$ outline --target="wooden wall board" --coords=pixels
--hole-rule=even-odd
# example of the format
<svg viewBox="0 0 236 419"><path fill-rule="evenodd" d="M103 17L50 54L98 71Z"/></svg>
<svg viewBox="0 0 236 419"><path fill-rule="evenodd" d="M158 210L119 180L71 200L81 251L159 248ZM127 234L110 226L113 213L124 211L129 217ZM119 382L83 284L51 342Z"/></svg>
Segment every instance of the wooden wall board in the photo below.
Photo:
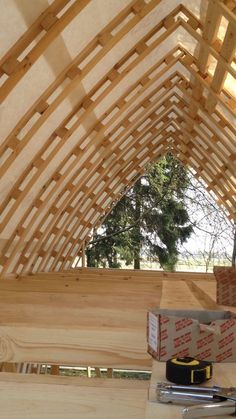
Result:
<svg viewBox="0 0 236 419"><path fill-rule="evenodd" d="M150 369L151 365L150 358L146 351L146 312L153 307L172 308L219 309L215 302L216 286L213 274L199 274L154 272L146 271L135 272L126 270L122 271L91 269L87 268L72 272L57 274L49 274L43 273L24 277L17 279L0 280L0 315L1 319L0 332L0 362L21 362L62 364L117 368Z"/></svg>
<svg viewBox="0 0 236 419"><path fill-rule="evenodd" d="M108 419L120 419L126 417L133 419L144 419L145 404L147 397L147 383L133 380L90 378L67 377L37 376L33 374L28 374L0 373L0 392L1 414L3 419L53 419L95 419L99 418Z"/></svg>
<svg viewBox="0 0 236 419"><path fill-rule="evenodd" d="M145 333L141 334L139 330L135 330L133 326L131 328L118 325L110 327L82 326L74 328L70 325L66 327L46 327L33 325L32 327L19 325L11 326L0 326L1 342L1 362L16 362L43 363L64 365L93 366L126 369L134 369L143 370L150 369L150 358L146 353Z"/></svg>

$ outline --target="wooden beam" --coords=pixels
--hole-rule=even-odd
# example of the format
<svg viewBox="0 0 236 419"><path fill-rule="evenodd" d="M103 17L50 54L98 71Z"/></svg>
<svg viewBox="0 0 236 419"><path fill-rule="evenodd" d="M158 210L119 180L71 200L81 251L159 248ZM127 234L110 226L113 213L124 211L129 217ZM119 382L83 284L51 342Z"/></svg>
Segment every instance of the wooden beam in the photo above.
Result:
<svg viewBox="0 0 236 419"><path fill-rule="evenodd" d="M131 71L135 65L136 65L148 54L162 42L171 33L178 27L179 23L174 23L168 30L157 39L154 40L152 44L143 51L140 51L140 55L120 74L119 72L115 82L118 83L127 73L127 71ZM32 186L35 180L39 177L39 171L30 181L25 190L17 192L15 184L15 193L12 194L14 199L15 197L21 200L27 192ZM147 40L152 37L156 30L158 32L164 23L162 21L156 28L148 33L148 35L145 35L144 39ZM99 102L103 98L113 89L115 85L114 79L112 83L106 90L99 98ZM123 58L123 59L119 61L119 66L122 66L124 61L129 58L130 54L134 52L137 48L141 41ZM19 200L14 203L10 210L7 214L7 218L12 217L14 211L18 206ZM39 166L41 172L46 164L43 160ZM55 150L53 150L49 157L51 160L54 155ZM171 13L174 15L178 12L178 8ZM56 179L61 178L57 170ZM108 79L104 76L103 80L104 82ZM64 141L64 136L61 142L61 146L62 145ZM4 271L8 264L4 262L5 266ZM94 108L96 103L93 103L92 108ZM43 189L43 193L45 193L45 186ZM48 142L51 143L51 137ZM23 238L23 234L21 234L21 239ZM9 244L13 241L10 239ZM37 163L34 167L38 167ZM30 212L34 209L30 208ZM91 111L91 108L88 110ZM25 230L25 234L27 233Z"/></svg>
<svg viewBox="0 0 236 419"><path fill-rule="evenodd" d="M224 186L224 184L227 184L227 177L221 167L219 167L217 163L212 159L210 157L211 152L214 152L212 145L208 146L208 150L203 149L203 148L194 138L197 134L201 138L200 134L196 132L192 132L192 135L189 134L188 131L179 125L180 129L182 128L183 133L188 137L188 143L185 147L189 154L194 157L198 152L201 156L201 160L198 156L197 159L202 166L201 161L205 165L211 167L205 167L205 169L210 176L213 183L215 178L217 178L218 183L222 182L221 189L224 194L225 199L231 201L234 206L234 198L231 194ZM225 164L225 170L228 168Z"/></svg>
<svg viewBox="0 0 236 419"><path fill-rule="evenodd" d="M215 6L215 0L209 0L208 4L202 36L203 40L206 41L206 44L200 44L200 49L198 57L198 65L200 70L202 74L205 74L207 67L210 49L211 45L216 41L219 28L220 27L221 17L218 10Z"/></svg>
<svg viewBox="0 0 236 419"><path fill-rule="evenodd" d="M1 344L4 345L4 352L1 353L1 358L5 362L19 362L42 363L66 365L96 366L103 367L131 369L150 369L150 360L146 352L145 332L133 331L132 328L121 328L120 330L108 327L104 328L93 326L76 328L72 330L68 324L66 327L48 327L24 326L0 326Z"/></svg>
<svg viewBox="0 0 236 419"><path fill-rule="evenodd" d="M197 169L194 165L191 160L190 164L196 171L199 177L200 177L207 183L209 183L209 171L210 173L210 179L212 179L212 174L208 167L206 169L204 162L197 159L198 160L198 164ZM160 151L156 154L155 153L151 159L150 153L149 156L149 162L155 161L157 159L164 153L167 151L163 146L162 150ZM57 269L68 266L68 259L72 264L74 260L73 256L71 259L67 254L67 257L62 260L63 263L57 267ZM234 215L234 205L233 207L229 207L228 202L225 201L225 207L233 219ZM214 188L215 194L217 196L220 198L221 194L217 193L219 192ZM76 243L75 239L74 242L72 246L71 247L71 253ZM175 147L178 154L179 156L179 149L176 148L174 143L171 147ZM88 234L84 240L89 241L89 234ZM164 141L169 137L167 135L162 141L164 145ZM177 138L177 142L181 145L181 142L179 138ZM84 225L82 231L84 231L84 229L88 226ZM204 174L207 172L208 177L206 178ZM99 225L102 221L100 218L99 223ZM194 159L195 156L194 153L192 153ZM201 169L197 170L199 167L199 163ZM130 181L129 185L133 184ZM120 197L120 195L117 199L117 201ZM186 165L186 160L184 162Z"/></svg>
<svg viewBox="0 0 236 419"><path fill-rule="evenodd" d="M151 279L152 280L186 280L188 279L196 281L208 281L215 285L213 273L185 272L172 272L156 270L136 270L111 268L107 269L95 268L83 268L82 267L75 269L70 269L59 272L40 272L30 275L26 274L16 278L11 275L8 275L4 278L0 278L0 290L9 291L19 290L19 286L22 292L27 291L51 292L53 290L59 293L62 291L67 292L67 291L71 292L71 286L78 281L87 282L88 279L95 282L102 280L109 282L120 280L126 282L134 284L140 280L143 282ZM68 290L66 284L70 285Z"/></svg>
<svg viewBox="0 0 236 419"><path fill-rule="evenodd" d="M213 274L176 273L152 272L146 271L134 272L125 270L117 272L112 270L104 271L89 269L81 269L77 271L61 274L41 274L23 277L16 280L0 280L0 315L1 319L0 334L0 362L17 362L40 363L63 365L73 365L118 368L150 369L150 358L146 351L146 312L151 307L159 307L163 306L173 284L178 291L172 301L172 306L177 308L180 304L198 308L205 307L205 301L209 305L211 300L205 300L198 289L189 287L189 280L199 285L199 281L205 281L206 293L212 281Z"/></svg>
<svg viewBox="0 0 236 419"><path fill-rule="evenodd" d="M74 89L81 81L93 68L126 34L160 3L161 0L152 0L147 4L138 0L134 0L126 7L104 28L89 43L57 77L55 81L51 84L30 108L17 124L5 140L0 147L0 153L4 155L5 152L11 150L10 154L0 169L0 173L5 172L14 161L16 156L28 143L32 137L39 129L60 104ZM100 41L104 34L111 33L118 28L118 30L113 37L107 37L105 43ZM58 89L63 91L49 104L50 99ZM14 153L11 148L12 138L18 143L18 147L14 146ZM89 59L86 65L80 69L80 65L87 59ZM132 14L132 19L125 23L127 18ZM94 56L93 52L99 46L99 50ZM31 125L29 122L34 120L36 116L36 122ZM23 132L23 138L17 139ZM119 29L121 22L125 24ZM107 80L108 75L105 75L105 83ZM26 128L29 123L30 129ZM89 57L92 53L92 58Z"/></svg>
<svg viewBox="0 0 236 419"><path fill-rule="evenodd" d="M40 16L29 30L24 34L22 39L16 43L3 59L0 64L0 69L9 76L0 89L0 104L4 100L11 91L37 60L45 50L58 35L75 17L78 14L87 6L90 0L76 0L70 7L59 19L55 14L59 12L64 7L67 2L55 1L55 6L53 5L47 9L43 16ZM46 34L42 37L26 56L20 61L17 60L18 56L22 53L22 49L26 49L29 44L35 39L42 30L46 30ZM12 67L12 60L14 61L14 65Z"/></svg>
<svg viewBox="0 0 236 419"><path fill-rule="evenodd" d="M55 16L64 9L69 2L69 0L55 0L35 21L30 27L21 37L0 60L0 67L5 64L14 57L15 60L24 53L24 51L31 43L33 39L40 35L44 30L42 23L48 16L53 15Z"/></svg>
<svg viewBox="0 0 236 419"><path fill-rule="evenodd" d="M120 176L114 177L113 184L115 179L116 181L115 185L117 188L119 184L127 184L127 179L132 168L134 171L138 160L136 156L137 154L142 153L142 149L147 150L142 156L143 159L150 159L152 153L156 146L150 145L150 139L143 143L140 148L136 143L135 147L136 149L129 159L130 160L125 161L119 169ZM59 260L63 259L62 267L64 267L67 260L69 254L72 252L75 241L73 238L73 234L71 231L66 240L63 244L55 257L55 261L53 263L52 268L54 268ZM104 208L102 212L105 210L104 206L108 198L112 197L112 201L121 199L120 193L114 195L109 189L109 184L106 184L103 190L107 192L106 197L100 202L101 208ZM73 228L73 231L76 232L76 229L81 222L82 227L81 233L89 227L89 230L91 229L91 225L89 226L89 222L84 223L80 218L77 223ZM72 244L65 258L63 251L68 243ZM90 203L89 208L96 204L96 198L97 197L93 198ZM153 135L152 140L154 140L157 136L162 135L160 131ZM167 123L162 129L168 127L171 123ZM137 175L140 169L136 169L136 173ZM131 186L130 181L128 184ZM90 196L93 196L92 192ZM126 154L124 151L124 156ZM110 171L112 169L109 167ZM163 143L163 136L162 141Z"/></svg>
<svg viewBox="0 0 236 419"><path fill-rule="evenodd" d="M168 63L167 67L171 67L171 66L178 58L173 57L173 61L169 60L167 61ZM17 205L19 204L19 199L22 199L23 195L27 192L28 189L22 194L22 192L18 198ZM8 213L7 217L9 217L14 209L15 208L16 210L16 202L14 206L14 207L11 208L10 213ZM38 197L37 200L40 204L40 205L44 203ZM146 89L150 84L151 86L151 80L150 82L145 84ZM45 190L46 184L41 193L45 194ZM76 149L75 153L78 154L78 149L76 145ZM159 75L159 76L165 72L163 70ZM54 181L55 176L53 175L52 181ZM65 164L63 160L61 167ZM36 180L38 176L38 173L35 177ZM13 242L12 241L12 239L10 239L9 243ZM58 167L57 172L58 173L60 169ZM61 176L61 181L62 183L63 179ZM23 237L23 233L21 236L21 240ZM163 63L163 60L161 60L160 63ZM57 188L58 186L58 181L56 186ZM15 188L18 186L16 185L13 187ZM5 269L7 266L7 264L5 264ZM170 56L172 55L168 54L169 57L172 57ZM25 231L25 235L27 232L28 231ZM72 164L75 165L75 162ZM20 180L23 181L23 178ZM64 176L65 178L65 174L64 172ZM50 181L48 184L50 185ZM150 69L153 70L153 69L154 68ZM157 78L158 77L154 78L157 79ZM23 221L22 224L24 224ZM46 200L45 203L46 205ZM31 222L32 224L32 219Z"/></svg>
<svg viewBox="0 0 236 419"><path fill-rule="evenodd" d="M107 143L106 153L102 155L104 159L112 153L120 154L117 162L121 161L130 150L134 147L138 148L139 141L141 142L147 134L158 122L166 112L166 111L172 104L165 105L169 98L167 97L163 103L156 105L156 101L150 102L150 105L146 107L144 112L140 114L126 126L125 137L123 133L117 137L115 145ZM88 212L95 204L95 200L96 196L95 191L105 176L108 175L114 164L113 160L110 162L93 184L90 185L90 194L92 199L87 210ZM148 119L150 114L152 115L155 110L161 106L165 108L153 121L146 125L144 129L139 132L137 136L137 129ZM73 222L76 215L79 211L79 206L70 213L69 217L70 221L65 221L64 227L69 226L70 222ZM117 171L113 171L113 175L100 191L101 195L105 188L109 188L109 184L114 181ZM48 253L55 245L56 247L60 239L60 232L48 248ZM129 145L120 152L119 148L123 142L124 146L126 139L133 136L133 140L129 141ZM98 169L101 164L99 160L93 163L93 172L89 174L92 176ZM85 195L80 201L80 207L83 207L85 201L88 197ZM72 236L78 227L78 223L76 223L70 233L70 237ZM88 180L86 175L80 185L81 190ZM44 270L47 261L45 259L39 267L40 270ZM56 220L53 220L48 229L51 230L56 224ZM67 207L74 199L74 193L67 202ZM136 107L130 114L126 115L127 120L137 109ZM150 96L155 95L156 91L160 90L159 85ZM147 146L149 142L145 141L143 144L143 148ZM63 245L64 250L68 242L67 240L66 240ZM48 237L44 237L45 244L48 240ZM117 128L116 126L113 131L116 132ZM125 122L121 121L121 125ZM128 129L132 127L132 131ZM139 104L138 109L141 109ZM112 135L112 130L109 135ZM47 232L50 236L50 231ZM77 192L76 188L74 192ZM137 155L138 151L136 151Z"/></svg>
<svg viewBox="0 0 236 419"><path fill-rule="evenodd" d="M218 9L218 13L222 14L230 23L235 24L236 22L236 16L234 12L233 11L235 8L235 2L233 1L231 5L227 6L229 5L225 4L220 0L209 0L212 4L215 9Z"/></svg>
<svg viewBox="0 0 236 419"><path fill-rule="evenodd" d="M83 243L82 248L82 266L83 268L86 267L86 262L85 247L85 243Z"/></svg>
<svg viewBox="0 0 236 419"><path fill-rule="evenodd" d="M205 151L215 155L218 159L218 163L225 163L225 170L227 165L229 171L233 177L235 173L235 162L230 161L230 155L223 152L219 145L221 142L221 138L218 137L219 134L215 132L209 124L203 119L205 118L198 117L198 120L195 120L188 115L187 109L188 104L189 103L185 102L186 108L179 110L176 106L176 112L182 120L182 121L189 122L193 123L193 128L197 128L192 130L192 137L194 138L198 136L201 140L202 144L206 143ZM220 165L223 177L224 175L224 170L222 170L222 165ZM227 184L227 175L226 175L225 181ZM214 160L212 163L214 167ZM229 182L234 180L232 178ZM213 135L209 135L210 132ZM210 161L210 154L209 159Z"/></svg>
<svg viewBox="0 0 236 419"><path fill-rule="evenodd" d="M204 38L204 37L199 34L182 18L180 16L179 21L181 22L181 26L186 29L186 31L194 37L198 42L200 46L199 58L197 60L196 58L196 63L201 73L204 74L206 73L208 67L208 63L209 55L210 53L221 65L223 70L227 71L228 73L232 75L232 77L236 77L236 72L229 62L225 60L223 56L210 44Z"/></svg>
<svg viewBox="0 0 236 419"><path fill-rule="evenodd" d="M28 208L22 209L22 216L3 250L3 255L1 261L4 266L4 273L12 269L17 273L31 269L35 261L39 262L38 269L57 269L61 262L62 268L73 259L73 247L79 235L82 241L87 238L93 225L111 206L110 200L117 200L122 194L122 185L128 184L142 172L142 162L149 161L172 147L168 141L171 136L168 130L173 129L177 131L173 134L173 150L181 145L186 158L193 158L198 166L197 152L193 153L193 140L200 131L201 141L206 135L206 145L213 162L212 167L206 170L202 167L209 161L205 150L201 153L203 160L200 168L206 176L210 177L210 185L218 188L229 201L228 205L233 205L232 189L233 181L229 181L230 191L225 192L227 188L222 182L227 180L227 173L220 174L219 166L233 174L234 162L234 148L233 127L229 124L225 125L220 113L216 110L213 116L206 110L204 88L234 116L235 112L228 102L233 99L224 91L216 93L213 89L221 84L220 80L228 71L234 75L235 71L231 66L230 58L232 54L230 40L234 30L235 18L229 20L229 33L226 37L220 52L213 45L216 38L220 22L222 9L218 0L210 0L204 30L201 22L183 6L179 6L163 19L127 52L90 90L57 127L14 185L5 200L1 209L6 210L1 227L3 232L22 202L30 193L38 179L48 168L56 154L75 131L86 119L97 106L103 105L103 101L129 72L133 71L151 52L161 44L182 24L197 40L200 47L199 59L178 47L168 52L158 63L162 68L154 78L148 69L118 100L113 101L111 105L65 157ZM1 168L3 174L7 171L39 128L73 89L100 61L137 23L161 2L157 0L153 0L148 3L142 1L132 2L107 25L83 50L34 105L20 123L13 136L3 143L2 150L11 154ZM174 66L179 59L190 74L194 75L195 83L193 88L188 81L186 85L186 100L191 91L193 97L187 114L186 102L172 92L172 88L178 88L179 76L174 79L170 78L160 87L164 99L156 102L150 94L141 100L147 89L158 95L159 91L153 87L155 82ZM209 54L213 54L222 67L217 80L207 76L207 62ZM55 16L49 15L42 21L42 26L48 33L58 22ZM17 135L34 116L40 117L20 142ZM217 122L218 116L222 137L211 135L210 121ZM65 81L69 82L60 95L50 104L46 101ZM209 125L195 131L196 123L202 123L198 113L203 109ZM4 70L10 77L14 72L14 59L4 64ZM76 185L75 179L72 174L76 167L78 177L79 171L84 170L80 184ZM101 191L105 196L98 202L97 191L100 180L104 181ZM100 50L84 67L83 63L99 45ZM175 107L179 110L179 121L171 123ZM70 128L66 127L81 110L83 114ZM221 156L218 144L221 139L227 150ZM185 135L184 142L178 127L187 123L183 131ZM47 154L50 147L56 138L56 148ZM145 136L151 134L151 143L149 148ZM179 17L180 12L184 13L187 23ZM156 148L152 141L160 135ZM77 207L73 201L79 197L80 192L81 196ZM143 112L138 116L134 116L140 107ZM216 171L218 186L215 185L214 172ZM72 223L78 208L78 214L73 227ZM61 228L59 223L63 216L65 221ZM142 130L142 124L148 123L147 129ZM126 117L119 122L122 113L126 113ZM120 24L123 27L112 36ZM117 129L124 131L115 137ZM233 150L229 159L227 149ZM155 124L161 124L161 128L156 130ZM216 141L215 154L213 145ZM32 176L27 183L27 176ZM155 117L159 111L160 118ZM133 113L129 111L129 107L133 109ZM76 231L81 227L80 234ZM232 136L232 142L227 141ZM143 152L143 158L138 157ZM126 21L131 13L132 17ZM171 102L177 101L176 105Z"/></svg>
<svg viewBox="0 0 236 419"><path fill-rule="evenodd" d="M67 241L66 241L63 246L65 249L66 243L68 243L69 237L67 237ZM94 203L92 200L89 208L93 206L94 204ZM211 146L210 139L209 141L209 146ZM42 268L44 267L45 269L45 265L42 265L41 268ZM234 171L233 169L232 174L233 176ZM59 253L58 252L57 257L59 257ZM71 235L73 235L73 232L71 232ZM208 134L205 133L206 137ZM210 160L210 156L209 154L209 158ZM170 109L169 113L171 111ZM76 230L76 225L75 228ZM45 243L46 245L46 240ZM196 136L196 133L195 134ZM224 173L223 174L224 176ZM230 198L230 195L229 196ZM72 218L73 220L73 217ZM78 224L77 225L78 227Z"/></svg>
<svg viewBox="0 0 236 419"><path fill-rule="evenodd" d="M229 23L224 39L221 49L220 54L224 61L230 65L235 54L236 48L236 22L232 23ZM215 93L219 93L222 91L227 74L227 72L224 64L219 61L216 66L212 82L211 83L211 88ZM212 112L217 104L217 98L210 93L207 99L205 106L209 113Z"/></svg>
<svg viewBox="0 0 236 419"><path fill-rule="evenodd" d="M122 177L116 179L120 182L126 182L125 177L129 174L125 170L125 166L129 166L131 161L136 157L134 156L141 151L146 148L146 152L143 156L143 158L146 158L151 150L150 140L146 139L144 143L143 141L141 149L135 142L131 143L129 149L123 151L120 157L125 157L126 151L129 152L132 148L135 145L136 148L131 155L128 160L124 161L120 167L114 173L114 179L109 178L109 182L106 182L100 192L106 191L112 193L112 192L109 188L109 183L113 183L116 178L116 175L122 171ZM83 225L83 214L81 213L77 222L73 227L67 237L66 243L62 245L64 249L67 243L68 245L68 240L74 235L81 221ZM97 206L96 203L96 196L93 192L93 188L91 188L90 196L91 196L90 204L88 210L88 212L93 205ZM107 171L108 174L114 164L111 160L110 165L106 167L106 171L103 175L103 177ZM103 206L105 202L106 198L104 198L99 204L102 211ZM157 129L155 136L153 131L153 139L159 134ZM84 201L85 203L86 197L80 202L82 206ZM73 219L73 213L71 213L70 216L71 222ZM61 251L59 251L55 258L57 259ZM60 242L60 236L57 236L57 241ZM69 229L68 221L65 222L65 228L67 224ZM140 143L144 136L143 134L140 138ZM147 147L149 143L149 152ZM94 184L94 188L96 189L96 184ZM154 124L158 122L156 121ZM77 211L78 213L78 208ZM46 241L46 236L45 239Z"/></svg>
<svg viewBox="0 0 236 419"><path fill-rule="evenodd" d="M69 130L65 129L60 139L57 138L58 132L63 130L66 126L81 109L83 109L85 99L84 97L71 113L65 119L55 131L50 136L42 148L26 168L16 182L0 206L0 211L3 211L9 203L12 197L16 197L14 204L11 207L4 217L0 226L0 232L13 215L22 200L32 187L40 175L46 168L54 157L56 153L60 151L64 144L82 123L100 101L91 102L91 104L84 114L79 118L76 121ZM117 102L113 104L111 108L107 110L102 116L86 133L69 154L73 154L74 150L88 138L95 128L97 123L103 121L113 110L119 106L119 112L104 125L99 130L100 137L104 131L136 100L148 88L171 67L172 67L183 54L182 52L178 57L173 56L177 49L171 51L150 69L132 86L127 90L123 96L119 98ZM166 67L154 77L149 79L149 75L160 66L164 65ZM35 172L34 173L29 182L25 182L24 188L21 186L31 171ZM56 144L46 158L43 157L44 155L51 146L54 140ZM96 90L93 88L86 96L86 100L90 100ZM67 160L65 157L56 171L59 172ZM136 90L139 86L139 92L127 100L131 92ZM108 89L107 94L112 90ZM146 83L141 83L146 79ZM13 153L18 155L17 151ZM118 103L122 103L121 107ZM37 163L39 160L40 164Z"/></svg>
<svg viewBox="0 0 236 419"><path fill-rule="evenodd" d="M201 122L205 124L209 130L213 130L212 131L215 135L217 130L219 131L219 126L221 131L217 133L220 137L220 143L224 145L224 147L228 152L228 154L232 156L234 153L235 146L234 141L234 135L236 135L236 130L224 116L220 112L216 111L215 112L216 119L210 114L206 112L206 110L202 104L192 97L193 84L185 79L178 82L178 87L188 101L192 100L196 106L198 106L200 110L204 116L204 118L199 116L196 119L196 123L198 118ZM225 142L221 135L226 136L229 141ZM208 121L214 124L214 128L210 128ZM189 92L186 87L187 85L190 90Z"/></svg>
<svg viewBox="0 0 236 419"><path fill-rule="evenodd" d="M61 256L63 260L63 267L67 259L67 258L61 255L61 253L67 244L71 241L73 242L70 251L72 251L74 246L77 239L72 238L79 226L81 225L81 236L86 228L91 229L91 226L87 220L86 224L83 220L83 214L81 212L80 216L77 221L72 230L67 236L65 245L61 246L56 255L54 255L55 261L53 264L53 268L57 260ZM135 158L137 151L134 151L128 161L123 164L123 168L117 169L115 174L122 172L122 176L118 176L115 183L116 187L120 184L127 182L126 176L127 177L131 168L135 170L135 165L136 164L132 163ZM105 184L101 192L106 192L106 195L101 202L99 202L100 211L97 209L99 215L101 215L100 210L104 214L104 207L106 200L112 196L113 201L121 195L114 195L111 189L109 189L109 183L114 183L114 181L110 178L110 182ZM150 142L148 140L142 144L140 151L144 148L149 144L149 149L143 156L143 158L147 158L150 154L153 148L150 146ZM96 200L96 195L95 197L92 190L91 192L91 199L89 207L90 209L94 204L97 208ZM38 259L38 253L31 255ZM107 169L109 171L112 166L112 161ZM60 235L55 238L60 243ZM42 266L47 261L42 260ZM122 154L125 156L125 150ZM127 172L126 165L129 169ZM130 168L130 163L133 165ZM156 132L156 137L158 134ZM34 263L32 263L33 268ZM155 135L152 136L155 138ZM87 198L90 199L90 197ZM43 246L43 244L40 245Z"/></svg>
<svg viewBox="0 0 236 419"><path fill-rule="evenodd" d="M199 69L201 75L206 75L208 62L211 45L215 39L216 39L220 23L220 16L214 7L213 2L209 1L206 13L204 27L203 25L202 37L194 35L198 37L198 45L199 51L198 56L196 60L196 64ZM194 79L194 86L192 92L193 102L190 102L189 113L190 117L194 120L197 116L199 107L195 102L201 103L203 99L203 85L199 79ZM193 127L193 122L187 120L186 127L187 132L191 134ZM182 26L189 30L189 29L181 19ZM185 135L185 142L188 142L188 135ZM190 33L194 36L193 31L190 30Z"/></svg>
<svg viewBox="0 0 236 419"><path fill-rule="evenodd" d="M236 112L228 103L224 101L220 94L215 92L211 87L211 84L212 78L209 76L205 78L201 76L200 72L196 71L196 69L192 68L192 65L188 65L190 64L185 62L189 59L186 58L184 59L181 58L180 61L186 68L195 78L200 84L201 86L206 88L209 93L213 96L214 96L215 100L221 103L223 107L224 107L231 113L233 117L236 116ZM193 59L192 55L186 52L187 56L187 57L191 58L192 57ZM206 105L205 107L206 111L210 114L212 114L212 112L207 109L206 109ZM194 60L194 58L192 62L193 64Z"/></svg>
<svg viewBox="0 0 236 419"><path fill-rule="evenodd" d="M131 279L127 281L119 279L109 282L101 280L78 279L76 274L73 279L55 281L50 279L41 281L34 277L23 278L17 281L0 281L0 314L1 318L0 335L0 362L20 362L41 363L61 365L74 365L117 368L146 369L150 368L150 358L146 351L146 311L150 305L158 305L161 297L161 283L156 283L155 278L146 281ZM126 299L127 295L132 295L132 301Z"/></svg>
<svg viewBox="0 0 236 419"><path fill-rule="evenodd" d="M55 418L60 419L70 418L71 419L94 419L98 418L109 419L131 418L140 419L144 418L145 405L147 397L148 382L138 380L108 379L77 377L58 377L29 374L30 375L0 373L0 392L1 414L3 418L32 419L36 419L40 418L49 419Z"/></svg>

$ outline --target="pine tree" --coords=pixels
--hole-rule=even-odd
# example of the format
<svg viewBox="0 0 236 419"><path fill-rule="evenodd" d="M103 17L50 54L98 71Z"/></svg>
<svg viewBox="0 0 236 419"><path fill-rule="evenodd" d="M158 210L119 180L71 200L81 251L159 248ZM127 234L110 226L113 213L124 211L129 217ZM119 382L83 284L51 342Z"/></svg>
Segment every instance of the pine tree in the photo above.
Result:
<svg viewBox="0 0 236 419"><path fill-rule="evenodd" d="M140 269L140 262L142 255L153 260L157 260L164 269L174 270L178 257L178 245L186 241L193 231L184 202L184 194L188 185L188 178L187 171L172 154L168 154L157 162L149 165L144 176L138 179L133 187L127 191L103 222L100 235L96 232L87 250L88 266L120 267L120 260L124 260L127 265L133 262L135 269Z"/></svg>

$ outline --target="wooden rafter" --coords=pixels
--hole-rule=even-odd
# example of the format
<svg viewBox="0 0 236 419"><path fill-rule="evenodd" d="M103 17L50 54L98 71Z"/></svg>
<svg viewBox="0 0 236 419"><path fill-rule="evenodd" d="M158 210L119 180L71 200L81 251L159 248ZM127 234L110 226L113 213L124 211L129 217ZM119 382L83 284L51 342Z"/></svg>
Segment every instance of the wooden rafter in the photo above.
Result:
<svg viewBox="0 0 236 419"><path fill-rule="evenodd" d="M17 229L14 235L14 236L11 237L11 239L5 249L6 253L8 251L8 247L11 246L11 242L16 238L19 232L19 229L21 225L24 225L24 220L21 220ZM20 241L22 241L29 231L29 230L31 226L32 220L31 218L29 225L24 229L21 228L21 234ZM57 209L55 205L56 204L52 205L52 211L54 214L55 217L55 209ZM9 262L10 264L10 259L7 264L6 262L5 264L5 268L7 268L8 264ZM75 174L74 178L78 177L79 172ZM25 218L26 220L29 216L29 213L28 213ZM44 219L42 223L43 225L46 220ZM37 198L36 202L39 202L37 201L41 199L39 198ZM86 177L84 178L85 182L87 181ZM58 219L56 217L54 222ZM15 252L17 251L17 248L15 248ZM85 162L85 168L88 163L86 164ZM53 179L54 179L56 175L52 178ZM13 257L15 253L13 252ZM78 170L81 171L81 168ZM99 162L97 165L99 166ZM59 211L59 215L60 217L60 213ZM70 185L69 190L71 187ZM96 165L95 168L97 167ZM73 185L73 180L72 183ZM68 198L67 201L68 203ZM78 212L78 207L77 210Z"/></svg>
<svg viewBox="0 0 236 419"><path fill-rule="evenodd" d="M42 54L49 45L58 35L75 17L91 0L76 0L65 12L62 16L57 17L57 14L62 11L68 2L68 0L56 0L36 21L32 26L14 46L7 53L0 62L0 67L1 75L5 74L9 77L3 84L0 89L0 104L20 80ZM19 58L31 43L36 39L39 34L46 31L46 32L37 43L27 54L20 62Z"/></svg>
<svg viewBox="0 0 236 419"><path fill-rule="evenodd" d="M235 63L236 27L235 9L232 1L208 0L205 21L181 4L159 20L155 18L159 5L164 5L164 0L133 0L111 20L99 33L95 34L83 49L76 53L73 59L30 107L0 145L0 173L4 182L8 182L5 196L0 205L1 218L0 231L5 238L1 250L1 264L2 274L46 270L66 269L88 241L93 228L98 226L102 218L132 182L145 171L145 165L171 150L186 164L190 165L225 206L231 218L235 217L236 128L234 123L236 114L236 98L224 86L225 76L236 77ZM5 81L0 89L0 96L3 100L10 92L14 95L14 88L29 69L23 62L28 62L32 65L40 58L50 42L68 26L75 16L91 2L84 0L78 1L55 0L0 61L1 75ZM50 127L50 121L77 86L82 86L81 94L58 120L53 129L46 129L47 134L30 155L29 150L35 138L44 127ZM187 37L197 44L196 53L188 52L184 41L173 48L172 41L179 28L184 29ZM8 180L20 158L29 154L28 164L21 164L13 185ZM218 39L223 16L228 24L223 40ZM217 62L213 76L208 72L209 56ZM120 45L122 49L118 59L111 58L113 52L118 50ZM104 66L98 77L93 70Z"/></svg>
<svg viewBox="0 0 236 419"><path fill-rule="evenodd" d="M34 160L27 167L2 204L1 209L6 208L11 201L16 196L15 202L3 220L1 230L13 215L13 211L17 209L18 205L29 191L30 187L33 187L35 181L42 172L47 164L51 161L57 151L62 147L64 143L74 132L83 121L86 115L86 110L82 116L69 129L65 128L68 123L81 108L83 109L84 101L88 102L96 90L94 88L91 93L81 100L75 110L66 118L49 138L39 153L35 156ZM112 113L114 108L118 107L120 112L125 111L130 104L148 87L157 80L160 75L177 60L170 52L166 57L156 64L137 82L119 99L117 104L113 105L111 109L104 114L100 121L95 122L95 125L82 138L74 150L76 156L80 150L78 148L79 144L83 144L86 138L95 130L95 131L99 130L101 134L109 127L117 116L110 120L103 129L102 121L106 119L108 113ZM167 64L165 69L159 74L152 79L147 78L150 74L163 63ZM34 175L26 185L24 189L20 189L21 185L25 180L26 176L34 169L37 169ZM136 90L137 86L140 86L140 92L134 97L132 97L128 104L124 98L129 96L131 92ZM53 140L56 144L56 145L44 160L43 156L46 154L47 148L51 148ZM58 167L57 172L67 163L65 158L61 165ZM90 110L91 112L91 105L87 111L87 115ZM73 151L71 151L69 157L73 155Z"/></svg>
<svg viewBox="0 0 236 419"><path fill-rule="evenodd" d="M220 52L220 56L224 59L218 62L214 74L211 84L211 88L215 93L220 93L223 87L227 74L227 72L224 63L225 62L230 66L234 57L236 49L236 31L235 24L229 23ZM217 103L216 97L210 93L207 99L205 106L208 111L212 113Z"/></svg>
<svg viewBox="0 0 236 419"><path fill-rule="evenodd" d="M152 0L148 5L138 0L134 0L99 33L95 37L62 72L31 107L5 140L0 149L0 154L3 159L3 166L0 170L0 174L4 173L14 161L16 155L20 153L39 129L60 104L86 76L91 70L109 51L113 47L142 19L162 0ZM131 14L133 18L126 24L113 36L109 35L119 27L122 21L124 23ZM97 87L97 89L112 76L112 68ZM11 151L10 157L9 155L5 161L4 155L9 147ZM96 55L90 58L92 52L98 48ZM62 92L55 96L55 92L59 91L61 86ZM36 122L31 126L30 122L34 120L36 116ZM86 100L84 99L85 110L87 109ZM83 62L89 60L83 67ZM114 69L114 73L117 77L118 74Z"/></svg>

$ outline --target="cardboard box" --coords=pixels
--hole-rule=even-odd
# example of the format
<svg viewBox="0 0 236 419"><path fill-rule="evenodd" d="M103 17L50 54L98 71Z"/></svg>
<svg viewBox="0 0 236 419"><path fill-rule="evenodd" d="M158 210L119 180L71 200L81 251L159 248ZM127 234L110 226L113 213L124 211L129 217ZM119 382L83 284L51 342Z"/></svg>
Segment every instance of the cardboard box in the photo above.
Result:
<svg viewBox="0 0 236 419"><path fill-rule="evenodd" d="M236 306L236 269L233 267L216 267L218 266L214 267L214 274L217 282L217 286L216 290L217 290L216 300L218 304L223 305Z"/></svg>
<svg viewBox="0 0 236 419"><path fill-rule="evenodd" d="M148 312L147 336L148 344L148 352L156 359L160 361L166 361L171 358L176 357L190 356L200 360L204 360L216 362L236 362L236 314L228 311L183 310L173 310L157 309Z"/></svg>

